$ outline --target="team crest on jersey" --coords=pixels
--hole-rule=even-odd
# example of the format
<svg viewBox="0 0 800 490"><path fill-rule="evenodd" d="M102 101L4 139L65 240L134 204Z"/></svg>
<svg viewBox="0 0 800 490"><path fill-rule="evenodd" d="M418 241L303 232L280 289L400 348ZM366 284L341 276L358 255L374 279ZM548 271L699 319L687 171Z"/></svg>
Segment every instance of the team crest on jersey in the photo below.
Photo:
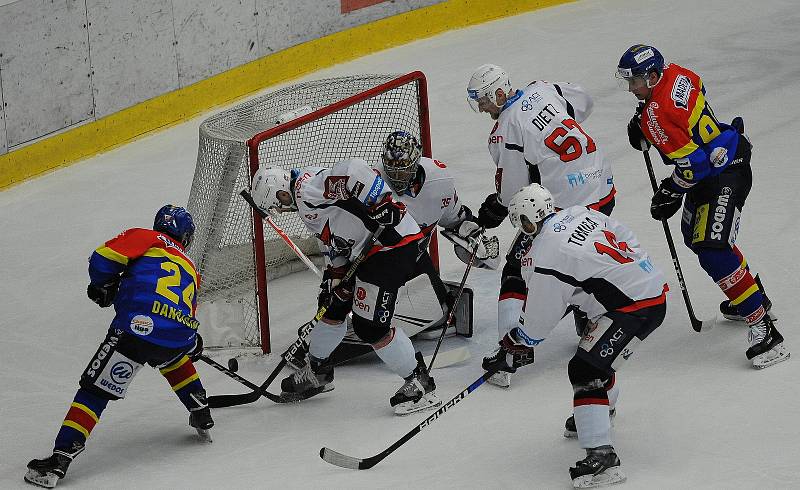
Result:
<svg viewBox="0 0 800 490"><path fill-rule="evenodd" d="M671 93L671 97L674 101L675 107L685 109L683 110L688 110L688 104L691 91L694 88L689 78L684 75L679 75L674 82Z"/></svg>
<svg viewBox="0 0 800 490"><path fill-rule="evenodd" d="M327 199L334 199L345 200L349 198L349 194L346 187L347 182L349 178L348 176L328 176L325 180L323 197Z"/></svg>
<svg viewBox="0 0 800 490"><path fill-rule="evenodd" d="M347 239L335 235L330 231L329 221L326 221L321 233L315 235L328 247L328 252L325 253L332 260L337 257L350 257L355 240Z"/></svg>

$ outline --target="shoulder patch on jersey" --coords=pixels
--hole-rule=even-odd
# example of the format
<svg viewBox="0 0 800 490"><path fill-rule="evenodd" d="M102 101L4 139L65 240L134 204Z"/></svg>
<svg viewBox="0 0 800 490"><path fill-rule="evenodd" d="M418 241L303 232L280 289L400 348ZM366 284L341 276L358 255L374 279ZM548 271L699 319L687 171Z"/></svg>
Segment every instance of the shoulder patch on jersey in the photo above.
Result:
<svg viewBox="0 0 800 490"><path fill-rule="evenodd" d="M346 187L349 176L328 176L325 180L323 197L327 199L336 199L345 200L349 198L349 194Z"/></svg>
<svg viewBox="0 0 800 490"><path fill-rule="evenodd" d="M675 80L671 92L671 97L674 102L676 108L681 108L688 111L688 104L691 91L694 88L689 78L684 75L678 75Z"/></svg>

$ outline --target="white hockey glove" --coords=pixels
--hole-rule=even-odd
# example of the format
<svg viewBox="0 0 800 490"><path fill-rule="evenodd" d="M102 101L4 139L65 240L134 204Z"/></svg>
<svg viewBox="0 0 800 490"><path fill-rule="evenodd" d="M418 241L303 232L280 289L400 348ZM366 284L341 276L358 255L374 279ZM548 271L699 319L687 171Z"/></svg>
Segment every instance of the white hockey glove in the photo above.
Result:
<svg viewBox="0 0 800 490"><path fill-rule="evenodd" d="M478 245L473 266L479 268L484 268L496 270L499 265L499 239L495 236L487 237L482 234L482 230L478 228L477 235L465 237L461 235L461 228L468 223L475 223L466 221L459 226L459 231L457 232L451 229L442 230L442 235L454 244L454 252L461 261L468 264L477 240ZM466 232L471 227L468 224Z"/></svg>

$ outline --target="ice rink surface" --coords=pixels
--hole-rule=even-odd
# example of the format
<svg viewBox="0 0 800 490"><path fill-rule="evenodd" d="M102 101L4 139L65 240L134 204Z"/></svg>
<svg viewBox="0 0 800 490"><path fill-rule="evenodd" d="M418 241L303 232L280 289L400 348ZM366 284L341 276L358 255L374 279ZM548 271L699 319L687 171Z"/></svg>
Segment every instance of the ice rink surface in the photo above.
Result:
<svg viewBox="0 0 800 490"><path fill-rule="evenodd" d="M424 71L429 81L434 156L450 165L463 200L475 210L493 187L494 168L486 149L490 119L472 113L465 101L465 86L474 68L489 61L507 68L516 87L535 79L581 83L595 98L595 111L583 126L613 161L618 197L614 217L629 225L670 281L669 316L618 375L621 392L613 438L631 489L680 488L800 488L798 401L800 342L796 313L800 269L796 255L800 242L797 196L800 168L795 162L800 132L800 13L794 0L581 1L452 32L379 53L311 75L310 79L357 73ZM142 369L124 401L111 403L60 488L471 488L571 488L567 468L584 455L576 441L562 438L563 421L571 412L572 394L565 367L577 343L571 321L565 321L536 351L536 363L518 374L508 392L486 384L375 468L360 472L329 466L317 456L322 445L363 458L380 452L422 420L424 416L394 417L387 401L402 381L373 357L336 370L336 390L296 405L278 406L265 399L252 405L215 411L214 444L200 445L187 425L186 412L158 373ZM50 454L53 440L76 389L79 375L102 339L113 313L99 308L86 298L86 260L94 248L127 227L150 227L154 213L165 202L186 203L195 163L198 127L204 116L0 193L1 222L0 343L0 488L22 488L26 461ZM636 103L632 95L619 88L613 74L621 52L638 41L657 46L666 57L701 74L716 115L723 121L742 115L753 144L754 187L744 211L738 243L764 282L793 358L763 371L753 370L744 355L747 345L744 325L723 321L710 333L696 334L690 328L660 224L649 217L650 186L641 156L629 148L624 129ZM440 397L447 400L480 375L480 358L495 346L499 271L475 270L468 281L476 291L475 337L447 340L444 349L467 345L474 356L467 362L434 372ZM316 279L300 272L270 288L276 350L288 344L315 309ZM677 247L697 316L712 319L723 296L682 244ZM197 365L210 394L242 391L240 386L201 364ZM242 361L241 374L260 383L275 359ZM465 267L444 244L442 256L443 276L458 281ZM506 248L514 233L507 221L497 232ZM435 346L431 341L416 344L427 354ZM672 220L673 235L679 236L677 217ZM656 162L659 177L668 170Z"/></svg>

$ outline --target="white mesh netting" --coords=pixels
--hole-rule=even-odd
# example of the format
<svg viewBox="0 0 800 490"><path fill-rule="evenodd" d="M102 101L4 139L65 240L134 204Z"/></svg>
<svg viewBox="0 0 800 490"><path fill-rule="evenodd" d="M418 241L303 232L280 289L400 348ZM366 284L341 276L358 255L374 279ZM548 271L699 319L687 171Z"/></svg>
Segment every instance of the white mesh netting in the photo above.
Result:
<svg viewBox="0 0 800 490"><path fill-rule="evenodd" d="M266 323L259 315L256 275L265 273L268 278L275 278L302 269L303 265L270 227L264 226L265 267L259 267L254 258L254 243L258 243L249 206L239 195L239 191L249 185L250 171L248 141L256 141L259 165L299 168L307 166L331 166L342 159L355 157L362 158L373 164L379 161L383 141L390 131L405 130L420 134L425 114L420 107L420 81L412 77L396 83L397 75L358 75L300 83L257 97L210 117L201 124L197 163L187 208L193 216L197 230L189 252L203 278L198 298L198 317L206 345L210 347L261 347L261 335ZM294 212L285 214L274 220L308 256L320 254L317 243ZM309 121L296 127L291 122L271 132L267 130L315 110Z"/></svg>

